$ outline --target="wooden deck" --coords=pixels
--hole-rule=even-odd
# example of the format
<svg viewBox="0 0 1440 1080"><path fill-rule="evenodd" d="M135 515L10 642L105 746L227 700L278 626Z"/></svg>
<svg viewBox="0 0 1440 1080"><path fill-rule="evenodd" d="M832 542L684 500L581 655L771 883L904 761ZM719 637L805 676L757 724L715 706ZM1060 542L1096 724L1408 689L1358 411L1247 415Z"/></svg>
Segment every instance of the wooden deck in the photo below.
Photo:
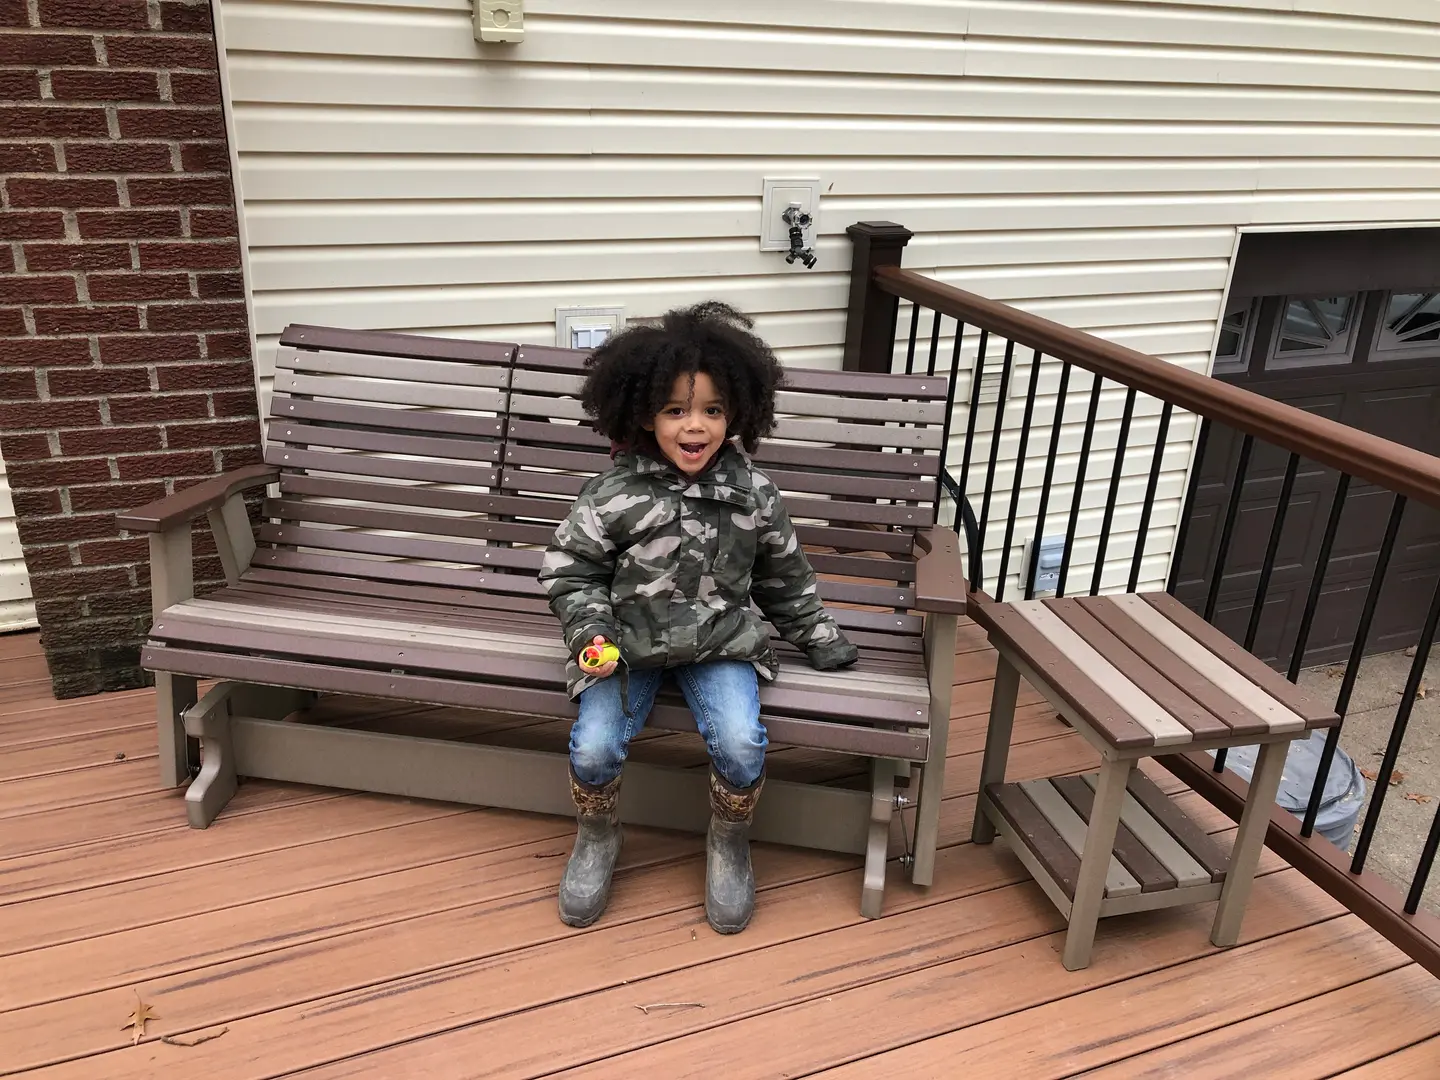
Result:
<svg viewBox="0 0 1440 1080"><path fill-rule="evenodd" d="M1213 904L1102 921L1091 968L1071 975L1060 967L1061 919L1002 844L981 848L967 843L994 660L977 628L962 622L948 789L934 887L917 891L892 866L884 918L859 918L859 859L756 846L759 905L752 927L734 938L714 935L704 921L702 839L633 828L608 914L589 932L568 931L555 916L555 892L574 826L556 819L250 781L208 832L186 829L180 793L157 790L150 694L141 692L54 703L34 635L0 638L0 1074L92 1080L183 1078L636 1077L960 1077L1411 1078L1440 1075L1440 984L1267 851L1239 947L1222 953L1207 944ZM1019 778L1090 768L1090 752L1023 689L1010 774ZM329 706L330 716L377 729L402 723L521 745L554 745L563 730L355 703ZM637 747L636 758L702 763L704 750L691 736L649 735ZM850 764L786 749L773 754L773 774L844 777ZM1159 769L1146 770L1225 843L1231 824ZM139 997L156 1013L138 1047L123 1028Z"/></svg>

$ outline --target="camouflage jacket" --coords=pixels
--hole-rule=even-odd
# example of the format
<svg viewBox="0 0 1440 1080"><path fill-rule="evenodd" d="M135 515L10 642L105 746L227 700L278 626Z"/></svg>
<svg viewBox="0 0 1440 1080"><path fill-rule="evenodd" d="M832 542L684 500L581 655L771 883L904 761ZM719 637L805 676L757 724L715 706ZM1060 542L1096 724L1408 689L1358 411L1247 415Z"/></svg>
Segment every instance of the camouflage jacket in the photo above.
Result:
<svg viewBox="0 0 1440 1080"><path fill-rule="evenodd" d="M596 681L577 664L576 655L598 634L618 645L623 663L635 669L666 667L723 659L750 661L765 678L774 678L779 669L767 628L751 606L751 598L785 640L804 651L813 666L825 670L853 663L858 653L824 609L817 592L815 574L797 540L778 488L733 445L727 445L704 475L691 479L648 455L621 451L613 469L587 482L547 551L539 576L561 625L570 658L567 673L571 697Z"/></svg>

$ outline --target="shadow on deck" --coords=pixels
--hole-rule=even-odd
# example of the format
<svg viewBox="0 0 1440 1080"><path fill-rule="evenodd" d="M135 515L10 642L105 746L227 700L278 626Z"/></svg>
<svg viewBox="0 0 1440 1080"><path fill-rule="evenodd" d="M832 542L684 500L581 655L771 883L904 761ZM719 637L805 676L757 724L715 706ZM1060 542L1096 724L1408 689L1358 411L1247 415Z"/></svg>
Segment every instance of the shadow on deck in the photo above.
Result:
<svg viewBox="0 0 1440 1080"><path fill-rule="evenodd" d="M562 927L553 906L574 826L566 820L250 781L209 831L188 830L180 793L156 789L152 695L144 691L54 703L34 635L0 637L0 1074L113 1080L204 1075L209 1080L286 1077L701 1077L980 1077L1407 1078L1440 1074L1440 984L1272 853L1265 853L1239 947L1223 952L1208 945L1213 904L1103 920L1090 968L1069 974L1060 967L1061 918L1004 847L968 843L994 660L978 628L962 619L947 789L934 887L919 891L892 865L883 919L858 916L859 858L756 845L759 904L752 928L734 938L714 935L703 919L703 839L632 827L608 915L585 933ZM525 747L564 745L561 726L375 703L322 704L331 719L383 731L389 724ZM1092 768L1093 753L1023 687L1010 764L1016 779ZM772 754L772 775L844 781L858 764L792 748ZM636 741L635 759L702 766L704 749L695 738L654 732ZM1145 771L1227 845L1233 824L1150 762ZM140 998L155 1012L138 1047L123 1027Z"/></svg>

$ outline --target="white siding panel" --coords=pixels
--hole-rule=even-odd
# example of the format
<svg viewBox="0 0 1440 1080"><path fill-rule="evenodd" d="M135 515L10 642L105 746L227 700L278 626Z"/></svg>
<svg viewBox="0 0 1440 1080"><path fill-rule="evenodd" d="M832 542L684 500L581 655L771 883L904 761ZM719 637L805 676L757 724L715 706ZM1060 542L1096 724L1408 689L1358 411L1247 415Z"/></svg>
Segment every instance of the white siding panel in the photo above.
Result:
<svg viewBox="0 0 1440 1080"><path fill-rule="evenodd" d="M855 220L897 220L915 231L907 266L1193 369L1206 370L1238 228L1440 222L1440 8L1430 0L786 0L606 0L528 0L524 43L481 47L473 41L469 0L222 0L263 389L268 397L276 334L291 320L549 343L556 305L623 304L633 318L713 295L751 311L785 363L840 364L850 252L843 228ZM762 177L821 176L820 265L807 273L757 249ZM1117 492L1104 587L1125 585L1159 421L1157 402L1138 401ZM1081 495L1072 580L1089 582L1108 496L1125 393L1106 387ZM1169 431L1141 573L1142 587L1163 582L1197 423L1178 413ZM1014 586L1021 541L1033 535L1061 368L1042 364L1031 444L1021 472L1010 572ZM1063 533L1074 495L1089 377L1077 372L1069 389L1045 531ZM995 513L1008 515L1019 443L1013 430L997 446ZM951 461L960 466L976 337L964 339ZM984 480L995 408L977 413L970 491ZM1019 349L1005 416L1018 424L1031 358ZM987 535L988 587L1001 560L1003 525ZM947 320L937 348L947 364L954 330ZM902 305L896 348L903 357L909 309ZM920 360L928 356L928 315L921 326ZM993 340L988 364L998 364L1005 342Z"/></svg>
<svg viewBox="0 0 1440 1080"><path fill-rule="evenodd" d="M13 502L5 471L4 461L0 459L0 632L11 631L36 627L37 623L29 576L19 538Z"/></svg>

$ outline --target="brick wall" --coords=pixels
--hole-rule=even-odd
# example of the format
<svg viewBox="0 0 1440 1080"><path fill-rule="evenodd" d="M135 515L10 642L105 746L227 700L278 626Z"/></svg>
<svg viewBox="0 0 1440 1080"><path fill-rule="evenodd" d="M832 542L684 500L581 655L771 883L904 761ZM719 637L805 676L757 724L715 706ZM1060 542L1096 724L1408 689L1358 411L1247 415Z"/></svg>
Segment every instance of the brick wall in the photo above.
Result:
<svg viewBox="0 0 1440 1080"><path fill-rule="evenodd" d="M120 532L114 514L224 470L259 460L258 425L229 163L208 0L0 0L0 451L6 462L56 696L69 696L141 685L137 648L149 624L147 539ZM221 577L213 545L203 532L196 537L197 583L212 584Z"/></svg>

